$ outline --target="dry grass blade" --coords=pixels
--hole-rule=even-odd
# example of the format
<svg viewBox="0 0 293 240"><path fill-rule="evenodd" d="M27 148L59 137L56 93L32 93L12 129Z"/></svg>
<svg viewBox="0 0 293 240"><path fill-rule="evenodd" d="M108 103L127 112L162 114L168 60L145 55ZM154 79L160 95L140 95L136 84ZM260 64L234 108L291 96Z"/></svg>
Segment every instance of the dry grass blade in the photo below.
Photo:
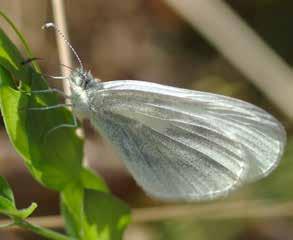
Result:
<svg viewBox="0 0 293 240"><path fill-rule="evenodd" d="M292 79L293 75L290 67L266 45L248 25L223 1L217 0L164 0L170 5L190 23L194 28L198 30L236 67L244 74L280 108L288 117L293 118L293 108L290 107L293 100L293 83Z"/></svg>
<svg viewBox="0 0 293 240"><path fill-rule="evenodd" d="M133 209L132 214L133 223L142 223L169 220L176 220L186 218L191 218L211 220L226 219L247 219L266 218L273 219L271 218L293 217L293 202L274 203L270 203L266 201L258 200L248 201L228 202L194 205L190 204L178 205L171 205L137 209ZM64 223L60 216L47 216L43 217L33 217L29 219L30 222L47 228L62 228ZM7 221L0 221L0 224L7 224Z"/></svg>
<svg viewBox="0 0 293 240"><path fill-rule="evenodd" d="M51 0L52 4L54 19L55 23L65 36L68 36L67 25L66 21L64 5L64 1L62 0ZM63 39L56 33L56 37L58 46L59 58L60 63L61 63L68 66L72 68L73 66L70 49L68 47ZM67 95L70 95L70 89L68 81L63 81L63 86L64 90ZM63 67L61 67L62 75L67 77L69 73L70 73L68 69Z"/></svg>

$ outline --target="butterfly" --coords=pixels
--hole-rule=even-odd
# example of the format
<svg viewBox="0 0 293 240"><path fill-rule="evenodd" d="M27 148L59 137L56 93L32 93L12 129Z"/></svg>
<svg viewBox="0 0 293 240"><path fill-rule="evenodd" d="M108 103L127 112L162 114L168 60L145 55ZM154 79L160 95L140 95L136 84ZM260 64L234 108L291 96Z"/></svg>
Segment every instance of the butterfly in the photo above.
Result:
<svg viewBox="0 0 293 240"><path fill-rule="evenodd" d="M136 181L145 191L149 196L169 201L188 201L212 199L226 195L232 190L245 183L251 182L266 176L277 166L282 156L286 142L286 133L282 124L271 115L262 109L249 103L229 97L210 93L177 88L143 81L121 80L106 82L96 81L90 72L85 71L77 54L73 51L82 66L73 70L68 78L71 90L71 101L74 114L90 119L92 124L114 147ZM53 27L59 31L51 22L44 27Z"/></svg>

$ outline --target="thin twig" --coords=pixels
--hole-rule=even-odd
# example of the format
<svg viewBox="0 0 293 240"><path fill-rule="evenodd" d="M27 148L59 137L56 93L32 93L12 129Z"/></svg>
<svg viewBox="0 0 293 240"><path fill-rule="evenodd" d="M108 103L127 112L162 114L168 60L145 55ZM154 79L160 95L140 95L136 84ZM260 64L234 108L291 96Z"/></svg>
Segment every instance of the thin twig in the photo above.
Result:
<svg viewBox="0 0 293 240"><path fill-rule="evenodd" d="M276 204L270 204L264 201L238 201L240 202L206 204L204 205L189 205L167 206L150 208L142 209L137 209L133 211L133 216L134 222L141 222L160 221L170 219L190 218L191 217L198 219L208 219L212 220L223 219L229 219L266 218L293 217L293 202L280 203Z"/></svg>
<svg viewBox="0 0 293 240"><path fill-rule="evenodd" d="M172 205L135 209L132 210L132 223L142 223L159 221L170 220L181 220L185 218L191 218L203 220L204 219L208 220L231 219L259 219L264 218L269 219L287 217L293 218L293 202L272 203L260 200L247 201L243 201L202 204L196 204ZM55 229L58 228L63 228L64 224L62 217L55 215L57 216L35 217L28 219L31 223L39 225L43 227ZM7 221L0 221L0 224L7 224Z"/></svg>
<svg viewBox="0 0 293 240"><path fill-rule="evenodd" d="M293 76L291 68L273 51L260 39L257 35L224 1L218 0L164 0L171 6L196 29L200 31L228 60L244 74L280 108L288 117L293 118L293 109L290 104L293 102Z"/></svg>
<svg viewBox="0 0 293 240"><path fill-rule="evenodd" d="M63 0L52 0L51 3L52 3L53 13L55 23L62 32L66 37L69 40L66 19L65 15L64 2ZM70 67L73 68L73 64L70 50L63 39L56 33L57 45L58 45L59 59L60 63L61 63ZM64 80L63 83L64 92L68 95L70 95L70 87L68 81ZM61 66L61 71L63 76L68 76L70 73L69 69L62 67Z"/></svg>

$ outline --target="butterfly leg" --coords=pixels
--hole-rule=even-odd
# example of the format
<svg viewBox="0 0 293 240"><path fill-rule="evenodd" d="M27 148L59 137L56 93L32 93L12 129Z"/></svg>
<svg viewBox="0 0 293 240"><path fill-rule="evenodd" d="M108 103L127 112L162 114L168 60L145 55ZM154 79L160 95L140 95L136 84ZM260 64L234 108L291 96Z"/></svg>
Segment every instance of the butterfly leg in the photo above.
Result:
<svg viewBox="0 0 293 240"><path fill-rule="evenodd" d="M55 88L51 88L49 89L39 90L25 91L19 90L20 92L25 93L31 93L36 95L39 94L54 93L56 93L62 96L67 99L70 99L71 97L63 92L63 91L60 90Z"/></svg>
<svg viewBox="0 0 293 240"><path fill-rule="evenodd" d="M47 110L55 109L65 107L72 107L72 104L57 104L52 106L36 107L32 107L27 109L30 110L34 110L38 111Z"/></svg>
<svg viewBox="0 0 293 240"><path fill-rule="evenodd" d="M72 104L58 104L53 106L35 107L30 108L27 110L37 111L41 111L55 109L65 107L72 107ZM76 128L78 126L77 119L75 115L73 115L73 124L61 124L51 129L47 132L46 137L54 131L60 128Z"/></svg>
<svg viewBox="0 0 293 240"><path fill-rule="evenodd" d="M78 124L76 116L73 113L73 124L61 124L53 128L48 131L45 137L46 137L53 132L58 129L63 128L77 128L78 126Z"/></svg>
<svg viewBox="0 0 293 240"><path fill-rule="evenodd" d="M41 94L46 93L44 94L49 93L56 93L61 95L65 98L70 99L70 96L67 95L62 91L58 89L54 88L50 89L40 90L34 90L30 92L33 94Z"/></svg>

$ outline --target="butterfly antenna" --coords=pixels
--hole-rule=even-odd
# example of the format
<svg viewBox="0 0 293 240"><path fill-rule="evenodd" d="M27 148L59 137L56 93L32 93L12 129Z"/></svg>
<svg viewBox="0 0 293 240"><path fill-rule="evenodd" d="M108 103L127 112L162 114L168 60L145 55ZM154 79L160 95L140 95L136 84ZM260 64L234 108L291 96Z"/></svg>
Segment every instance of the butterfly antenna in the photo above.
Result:
<svg viewBox="0 0 293 240"><path fill-rule="evenodd" d="M42 61L46 59L35 57L31 57L33 58L28 58L21 62L22 65L26 65L34 61ZM72 71L74 70L73 68L61 63L60 64L60 65Z"/></svg>
<svg viewBox="0 0 293 240"><path fill-rule="evenodd" d="M65 42L71 50L75 56L81 68L82 69L83 69L83 65L81 60L74 48L72 46L66 38L64 34L59 30L55 24L50 22L51 23L47 23L42 26L42 29L47 29L51 27L54 28L57 33L63 38Z"/></svg>

